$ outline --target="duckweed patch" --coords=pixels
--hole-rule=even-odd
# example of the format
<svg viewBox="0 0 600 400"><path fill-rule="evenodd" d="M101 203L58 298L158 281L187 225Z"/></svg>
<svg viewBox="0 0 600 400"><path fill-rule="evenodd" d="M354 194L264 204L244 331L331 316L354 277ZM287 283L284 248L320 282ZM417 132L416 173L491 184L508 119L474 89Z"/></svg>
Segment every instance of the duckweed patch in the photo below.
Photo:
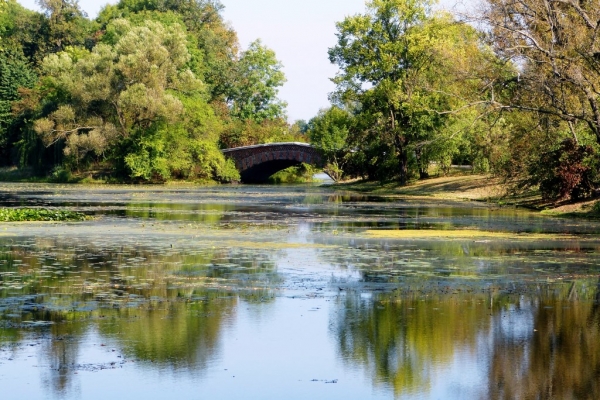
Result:
<svg viewBox="0 0 600 400"><path fill-rule="evenodd" d="M82 213L64 210L28 208L0 208L0 222L14 222L37 221L84 221L92 218Z"/></svg>

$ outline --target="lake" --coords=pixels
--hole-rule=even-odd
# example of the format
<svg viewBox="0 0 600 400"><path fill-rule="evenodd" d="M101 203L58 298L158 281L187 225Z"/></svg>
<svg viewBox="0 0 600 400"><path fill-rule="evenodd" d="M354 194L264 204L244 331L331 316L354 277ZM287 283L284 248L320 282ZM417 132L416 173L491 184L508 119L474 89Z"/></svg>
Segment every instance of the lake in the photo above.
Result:
<svg viewBox="0 0 600 400"><path fill-rule="evenodd" d="M0 223L0 381L3 399L96 399L117 398L162 399L175 396L190 399L373 399L600 398L600 222L547 217L517 209L428 199L394 199L356 194L324 186L95 186L0 183L0 206L59 207L92 215L91 221L67 223Z"/></svg>

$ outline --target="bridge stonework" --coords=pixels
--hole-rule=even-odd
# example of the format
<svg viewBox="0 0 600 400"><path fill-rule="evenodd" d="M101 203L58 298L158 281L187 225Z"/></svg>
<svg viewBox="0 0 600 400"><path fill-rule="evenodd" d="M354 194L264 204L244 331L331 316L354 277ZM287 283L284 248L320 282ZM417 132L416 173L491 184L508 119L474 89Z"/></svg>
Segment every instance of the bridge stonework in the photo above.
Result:
<svg viewBox="0 0 600 400"><path fill-rule="evenodd" d="M241 176L242 182L251 183L256 183L265 182L270 176L279 171L288 167L305 163L316 165L320 165L321 161L321 157L317 150L310 145L305 143L289 142L291 143L274 143L234 148L223 150L224 155L234 160L237 168Z"/></svg>

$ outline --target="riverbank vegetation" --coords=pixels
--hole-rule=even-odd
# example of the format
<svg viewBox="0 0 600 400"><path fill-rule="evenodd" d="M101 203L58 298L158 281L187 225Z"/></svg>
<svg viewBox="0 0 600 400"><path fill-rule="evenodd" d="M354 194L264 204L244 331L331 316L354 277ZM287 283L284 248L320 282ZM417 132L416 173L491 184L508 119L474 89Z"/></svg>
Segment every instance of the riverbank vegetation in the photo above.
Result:
<svg viewBox="0 0 600 400"><path fill-rule="evenodd" d="M322 149L331 175L342 179L363 178L403 186L410 182L427 179L433 164L447 174L455 164L470 165L474 173L484 173L499 177L513 195L536 190L544 203L594 198L600 185L600 109L599 105L600 63L597 32L600 9L597 3L544 0L484 1L478 15L459 16L437 11L431 0L374 0L367 2L365 13L347 17L337 24L337 44L329 50L330 61L341 69L335 78L336 90L331 97L333 104L310 121L308 132L313 144Z"/></svg>

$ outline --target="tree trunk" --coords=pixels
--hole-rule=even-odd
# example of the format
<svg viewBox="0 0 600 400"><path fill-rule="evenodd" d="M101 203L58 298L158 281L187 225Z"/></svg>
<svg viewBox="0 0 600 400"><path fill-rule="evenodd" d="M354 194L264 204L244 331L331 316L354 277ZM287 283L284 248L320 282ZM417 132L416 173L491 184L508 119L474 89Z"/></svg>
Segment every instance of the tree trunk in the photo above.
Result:
<svg viewBox="0 0 600 400"><path fill-rule="evenodd" d="M429 178L428 167L427 163L424 162L422 158L422 148L416 148L415 153L416 159L419 171L419 177L421 180Z"/></svg>
<svg viewBox="0 0 600 400"><path fill-rule="evenodd" d="M408 182L408 155L405 147L398 152L398 158L400 170L399 182L401 186L405 186Z"/></svg>
<svg viewBox="0 0 600 400"><path fill-rule="evenodd" d="M408 155L407 150L405 144L405 138L398 134L394 134L394 144L396 151L397 156L399 165L399 174L400 172L399 181L400 185L403 186L407 184L408 180Z"/></svg>

